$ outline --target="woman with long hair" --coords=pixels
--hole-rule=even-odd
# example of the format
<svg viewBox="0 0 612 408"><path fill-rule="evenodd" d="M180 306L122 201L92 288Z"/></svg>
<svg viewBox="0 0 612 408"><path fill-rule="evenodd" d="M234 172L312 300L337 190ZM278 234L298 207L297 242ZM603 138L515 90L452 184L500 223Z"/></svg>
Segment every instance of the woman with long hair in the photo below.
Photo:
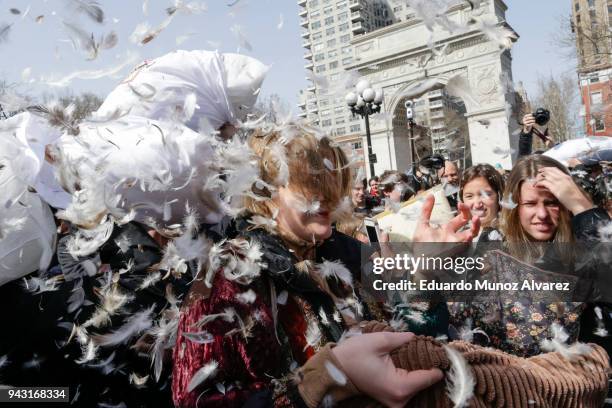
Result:
<svg viewBox="0 0 612 408"><path fill-rule="evenodd" d="M557 274L571 275L575 255L572 243L597 241L597 228L600 223L609 220L605 210L595 207L590 199L574 182L567 169L554 159L541 155L523 157L514 167L507 180L499 225L503 236L503 246L508 253L519 260ZM593 323L588 321L592 312L584 310L594 306L573 302L522 302L517 300L512 302L473 302L464 309L454 311L452 320L466 323L469 319L485 336L476 340L514 354L525 356L540 353L540 341L550 334L548 330L552 323L559 323L569 332L570 342L578 339L579 329L583 340L597 340L589 335L593 328ZM581 316L585 325L580 328ZM486 223L486 217L480 221Z"/></svg>
<svg viewBox="0 0 612 408"><path fill-rule="evenodd" d="M499 217L501 210L501 203L503 199L504 181L499 172L492 166L488 164L478 164L465 170L462 174L459 193L460 200L468 206L472 215L480 218L481 230L478 236L473 239L478 242L482 236L485 241L494 241L502 238L498 231L499 223Z"/></svg>
<svg viewBox="0 0 612 408"><path fill-rule="evenodd" d="M364 297L355 281L360 272L361 256L359 243L333 230L332 223L345 210L351 211L350 198L351 180L347 160L340 148L311 128L290 124L287 130L256 131L250 140L253 156L258 161L261 181L255 184L245 203L247 211L236 222L238 236L213 248L208 265L196 279L183 307L174 351L173 394L175 405L182 407L222 407L255 406L259 407L318 406L326 397L326 403L339 401L362 393L392 407L402 407L415 393L440 379L442 373L438 370L406 372L393 367L389 352L410 339L412 335L405 333L387 333L365 334L333 346L347 329L354 328L360 320L385 318L384 313L377 303ZM347 378L338 382L338 375L331 376L337 367Z"/></svg>

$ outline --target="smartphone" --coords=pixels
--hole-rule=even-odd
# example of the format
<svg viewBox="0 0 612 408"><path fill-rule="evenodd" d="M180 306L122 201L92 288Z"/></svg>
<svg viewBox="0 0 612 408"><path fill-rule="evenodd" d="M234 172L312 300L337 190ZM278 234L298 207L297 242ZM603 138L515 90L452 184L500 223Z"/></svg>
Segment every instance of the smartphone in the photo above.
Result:
<svg viewBox="0 0 612 408"><path fill-rule="evenodd" d="M371 243L377 243L379 242L380 230L378 224L376 220L372 218L365 218L364 223L369 241Z"/></svg>

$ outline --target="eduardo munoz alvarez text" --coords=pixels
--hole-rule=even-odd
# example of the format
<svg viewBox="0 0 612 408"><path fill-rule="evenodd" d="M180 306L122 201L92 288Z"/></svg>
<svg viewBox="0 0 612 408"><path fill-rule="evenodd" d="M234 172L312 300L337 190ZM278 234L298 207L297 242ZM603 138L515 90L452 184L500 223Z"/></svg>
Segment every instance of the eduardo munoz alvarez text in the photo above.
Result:
<svg viewBox="0 0 612 408"><path fill-rule="evenodd" d="M461 281L455 282L440 282L433 280L419 280L418 283L405 279L395 282L384 282L381 278L373 281L373 289L379 291L410 291L414 290L429 291L470 291L474 290L507 291L570 291L569 282L539 282L532 280L525 280L521 282L491 282L485 279L472 282ZM405 271L413 275L419 270L453 271L458 274L463 274L467 271L477 270L481 272L484 268L484 258L480 257L427 257L423 255L419 257L411 257L406 254L399 254L394 257L383 258L379 257L373 259L373 274L380 275L386 270Z"/></svg>

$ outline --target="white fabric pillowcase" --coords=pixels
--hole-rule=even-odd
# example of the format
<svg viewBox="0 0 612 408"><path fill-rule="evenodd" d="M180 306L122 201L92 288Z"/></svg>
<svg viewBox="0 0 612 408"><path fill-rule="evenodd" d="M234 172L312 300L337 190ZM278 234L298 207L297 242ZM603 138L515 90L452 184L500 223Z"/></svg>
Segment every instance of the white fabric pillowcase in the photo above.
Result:
<svg viewBox="0 0 612 408"><path fill-rule="evenodd" d="M218 129L225 123L235 124L244 119L254 104L268 69L263 63L251 57L235 54L221 54L216 51L206 51L202 50L188 51L179 50L150 61L146 61L139 66L118 86L111 92L97 112L98 116L109 117L117 112L129 112L129 114L159 120L172 120L182 122L191 129L197 131L202 120L207 120L212 128ZM190 94L194 98L189 101Z"/></svg>
<svg viewBox="0 0 612 408"><path fill-rule="evenodd" d="M100 214L105 213L108 207L115 207L127 211L135 209L135 221L146 222L150 218L156 221L161 228L180 223L186 214L185 207L187 203L196 210L202 222L213 223L219 222L223 215L218 191L203 188L208 177L217 173L210 167L216 163L214 145L215 141L212 137L199 134L180 124L173 122L157 121L130 115L119 120L103 124L83 123L78 137L64 135L55 144L61 158L57 169L67 188L71 185L79 185L81 189L74 197L67 213L75 215L70 220L75 224L86 225Z"/></svg>

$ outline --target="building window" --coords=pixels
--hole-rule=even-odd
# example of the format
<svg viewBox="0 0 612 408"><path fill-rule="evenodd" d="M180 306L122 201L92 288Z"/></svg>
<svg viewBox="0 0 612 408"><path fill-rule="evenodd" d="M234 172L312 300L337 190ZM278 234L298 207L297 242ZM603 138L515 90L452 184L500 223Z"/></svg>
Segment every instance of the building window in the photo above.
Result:
<svg viewBox="0 0 612 408"><path fill-rule="evenodd" d="M324 53L319 53L314 56L314 61L317 62L323 60L325 57Z"/></svg>
<svg viewBox="0 0 612 408"><path fill-rule="evenodd" d="M312 35L312 40L315 41L321 39L323 35L322 32L317 32Z"/></svg>
<svg viewBox="0 0 612 408"><path fill-rule="evenodd" d="M595 7L594 2L594 0L588 0L588 4L589 8L593 8Z"/></svg>
<svg viewBox="0 0 612 408"><path fill-rule="evenodd" d="M401 5L393 8L393 12L397 12L401 11L403 7Z"/></svg>
<svg viewBox="0 0 612 408"><path fill-rule="evenodd" d="M343 127L339 128L336 129L336 134L338 135L342 135L346 134L346 129Z"/></svg>
<svg viewBox="0 0 612 408"><path fill-rule="evenodd" d="M335 74L330 75L329 80L329 81L333 83L334 82L339 80L341 74L337 73ZM331 63L330 64L331 66ZM337 101L336 102L337 104Z"/></svg>
<svg viewBox="0 0 612 408"><path fill-rule="evenodd" d="M337 61L334 61L329 63L329 67L330 71L332 69L336 69L338 66L339 65Z"/></svg>
<svg viewBox="0 0 612 408"><path fill-rule="evenodd" d="M599 82L599 76L592 76L594 77L590 77L589 80L590 83L595 83Z"/></svg>
<svg viewBox="0 0 612 408"><path fill-rule="evenodd" d="M359 132L360 130L360 124L355 124L357 125L351 125L350 128L350 132Z"/></svg>
<svg viewBox="0 0 612 408"><path fill-rule="evenodd" d="M345 58L342 60L342 64L344 65L348 65L352 63L352 57L347 57L349 58Z"/></svg>
<svg viewBox="0 0 612 408"><path fill-rule="evenodd" d="M318 6L318 0L311 0L308 4L309 8L313 8Z"/></svg>
<svg viewBox="0 0 612 408"><path fill-rule="evenodd" d="M326 29L326 35L329 36L335 34L335 28L333 27Z"/></svg>
<svg viewBox="0 0 612 408"><path fill-rule="evenodd" d="M346 46L341 49L342 54L351 54L352 52L352 48L350 46Z"/></svg>
<svg viewBox="0 0 612 408"><path fill-rule="evenodd" d="M325 15L330 14L333 12L333 7L326 7L323 11L323 12Z"/></svg>
<svg viewBox="0 0 612 408"><path fill-rule="evenodd" d="M322 42L314 44L312 49L314 53L315 52L322 51L325 47L323 43Z"/></svg>
<svg viewBox="0 0 612 408"><path fill-rule="evenodd" d="M340 42L343 43L348 43L350 40L350 34L345 34L340 37Z"/></svg>
<svg viewBox="0 0 612 408"><path fill-rule="evenodd" d="M605 124L602 116L597 115L599 116L594 116L594 130L598 132L600 131L604 131L605 129Z"/></svg>
<svg viewBox="0 0 612 408"><path fill-rule="evenodd" d="M317 29L321 27L321 23L320 21L316 21L312 23L311 24L311 29Z"/></svg>
<svg viewBox="0 0 612 408"><path fill-rule="evenodd" d="M319 105L321 107L325 107L329 105L329 100L325 99L321 99L323 100L320 100Z"/></svg>
<svg viewBox="0 0 612 408"><path fill-rule="evenodd" d="M347 2L345 1L341 1L337 3L336 4L336 8L338 9L342 9L346 8L347 4Z"/></svg>
<svg viewBox="0 0 612 408"><path fill-rule="evenodd" d="M326 67L323 63L323 65L316 66L315 69L316 72L319 73L326 71Z"/></svg>
<svg viewBox="0 0 612 408"><path fill-rule="evenodd" d="M339 26L339 30L340 32L347 31L349 29L349 25L348 23L344 23L340 25Z"/></svg>
<svg viewBox="0 0 612 408"><path fill-rule="evenodd" d="M325 25L329 25L333 24L334 20L334 17L332 16L325 18Z"/></svg>
<svg viewBox="0 0 612 408"><path fill-rule="evenodd" d="M579 2L577 1L576 0L575 7L575 11L578 12L580 8Z"/></svg>
<svg viewBox="0 0 612 408"><path fill-rule="evenodd" d="M328 58L333 58L337 56L338 54L339 53L335 50L333 50L328 52Z"/></svg>
<svg viewBox="0 0 612 408"><path fill-rule="evenodd" d="M345 123L345 118L341 117L343 118L337 118L335 122L337 124L335 125L340 125Z"/></svg>
<svg viewBox="0 0 612 408"><path fill-rule="evenodd" d="M602 103L602 93L600 92L592 92L590 96L591 96L591 104L593 105L597 105Z"/></svg>
<svg viewBox="0 0 612 408"><path fill-rule="evenodd" d="M344 21L348 19L348 12L343 12L338 15L338 21Z"/></svg>
<svg viewBox="0 0 612 408"><path fill-rule="evenodd" d="M360 141L358 142L356 142L352 143L352 148L353 150L362 149L363 147L362 142Z"/></svg>
<svg viewBox="0 0 612 408"><path fill-rule="evenodd" d="M331 112L329 109L328 109L321 111L321 116L329 116Z"/></svg>
<svg viewBox="0 0 612 408"><path fill-rule="evenodd" d="M324 127L328 127L332 125L332 120L330 119L326 119L322 121L321 124Z"/></svg>
<svg viewBox="0 0 612 408"><path fill-rule="evenodd" d="M311 12L310 14L310 18L311 20L319 18L320 14L320 12L318 11L314 11L316 12Z"/></svg>
<svg viewBox="0 0 612 408"><path fill-rule="evenodd" d="M327 41L327 47L330 48L334 47L336 44L336 39L331 39Z"/></svg>
<svg viewBox="0 0 612 408"><path fill-rule="evenodd" d="M334 111L335 115L341 115L344 111L345 108L341 106L339 107L335 107Z"/></svg>

